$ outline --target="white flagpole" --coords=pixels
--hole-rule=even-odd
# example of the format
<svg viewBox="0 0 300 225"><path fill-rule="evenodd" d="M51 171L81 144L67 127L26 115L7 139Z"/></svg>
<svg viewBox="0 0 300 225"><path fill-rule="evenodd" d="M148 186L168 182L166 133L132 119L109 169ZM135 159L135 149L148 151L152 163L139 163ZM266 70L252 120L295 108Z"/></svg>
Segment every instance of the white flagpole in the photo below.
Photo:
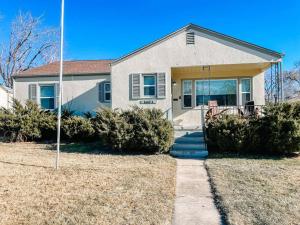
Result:
<svg viewBox="0 0 300 225"><path fill-rule="evenodd" d="M62 96L62 85L63 67L63 53L64 35L64 0L61 0L61 18L60 37L60 65L59 84L59 90L58 107L57 126L57 145L56 164L56 169L60 168L59 167L59 162L60 146L60 142L61 124L61 114Z"/></svg>

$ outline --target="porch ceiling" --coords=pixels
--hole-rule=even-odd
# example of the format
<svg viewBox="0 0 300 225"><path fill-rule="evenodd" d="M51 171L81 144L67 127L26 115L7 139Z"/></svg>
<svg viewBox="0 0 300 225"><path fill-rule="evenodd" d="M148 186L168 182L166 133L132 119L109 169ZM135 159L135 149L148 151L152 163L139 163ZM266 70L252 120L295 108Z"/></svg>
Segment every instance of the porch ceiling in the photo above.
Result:
<svg viewBox="0 0 300 225"><path fill-rule="evenodd" d="M182 77L199 78L199 76L202 78L215 77L215 78L219 77L223 77L246 76L254 76L262 72L268 68L270 67L271 63L269 62L264 62L263 63L259 63L237 64L227 64L217 65L203 66L201 65L197 66L179 67L175 67L171 68L172 76L174 78L178 77Z"/></svg>

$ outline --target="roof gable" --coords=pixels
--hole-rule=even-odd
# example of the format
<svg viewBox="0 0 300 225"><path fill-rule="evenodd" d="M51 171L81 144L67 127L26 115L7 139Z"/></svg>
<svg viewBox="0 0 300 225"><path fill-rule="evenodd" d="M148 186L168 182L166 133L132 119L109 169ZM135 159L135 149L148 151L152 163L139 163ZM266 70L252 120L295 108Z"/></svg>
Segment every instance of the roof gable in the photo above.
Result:
<svg viewBox="0 0 300 225"><path fill-rule="evenodd" d="M152 47L173 37L181 33L186 31L193 30L203 33L207 35L221 39L243 47L248 48L255 51L278 58L278 59L283 58L284 54L253 44L221 33L212 30L193 24L189 24L155 41L136 50L117 59L112 62L112 66L120 62L125 60L130 57L138 54L141 52L146 50Z"/></svg>

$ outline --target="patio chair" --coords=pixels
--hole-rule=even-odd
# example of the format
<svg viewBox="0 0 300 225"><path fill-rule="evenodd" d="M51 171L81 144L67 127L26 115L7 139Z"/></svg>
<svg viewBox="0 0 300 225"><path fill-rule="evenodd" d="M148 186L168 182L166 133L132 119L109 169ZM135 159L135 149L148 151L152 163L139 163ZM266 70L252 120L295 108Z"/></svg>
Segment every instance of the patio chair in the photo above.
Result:
<svg viewBox="0 0 300 225"><path fill-rule="evenodd" d="M259 109L255 107L254 101L249 101L247 102L246 102L244 107L244 111L243 111L239 108L238 107L238 112L239 116L244 117L258 116L259 112Z"/></svg>
<svg viewBox="0 0 300 225"><path fill-rule="evenodd" d="M230 109L228 108L224 109L220 111L219 110L217 101L208 101L208 110L205 117L206 121L218 118L218 117L228 110Z"/></svg>

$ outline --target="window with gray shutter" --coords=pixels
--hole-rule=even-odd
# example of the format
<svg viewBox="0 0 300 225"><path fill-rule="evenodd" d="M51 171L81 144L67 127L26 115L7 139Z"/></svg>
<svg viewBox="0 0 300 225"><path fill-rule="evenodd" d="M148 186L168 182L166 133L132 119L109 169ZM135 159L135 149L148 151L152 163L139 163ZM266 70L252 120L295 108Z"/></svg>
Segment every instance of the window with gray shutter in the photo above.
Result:
<svg viewBox="0 0 300 225"><path fill-rule="evenodd" d="M107 103L111 101L111 82L107 81L102 81L104 82L99 83L98 88L98 101L102 103Z"/></svg>
<svg viewBox="0 0 300 225"><path fill-rule="evenodd" d="M157 98L165 98L166 96L166 77L165 73L158 73L157 76Z"/></svg>
<svg viewBox="0 0 300 225"><path fill-rule="evenodd" d="M29 100L31 100L35 102L37 101L37 85L35 84L29 84Z"/></svg>
<svg viewBox="0 0 300 225"><path fill-rule="evenodd" d="M141 95L140 92L140 74L131 74L131 98L134 99L139 99Z"/></svg>

